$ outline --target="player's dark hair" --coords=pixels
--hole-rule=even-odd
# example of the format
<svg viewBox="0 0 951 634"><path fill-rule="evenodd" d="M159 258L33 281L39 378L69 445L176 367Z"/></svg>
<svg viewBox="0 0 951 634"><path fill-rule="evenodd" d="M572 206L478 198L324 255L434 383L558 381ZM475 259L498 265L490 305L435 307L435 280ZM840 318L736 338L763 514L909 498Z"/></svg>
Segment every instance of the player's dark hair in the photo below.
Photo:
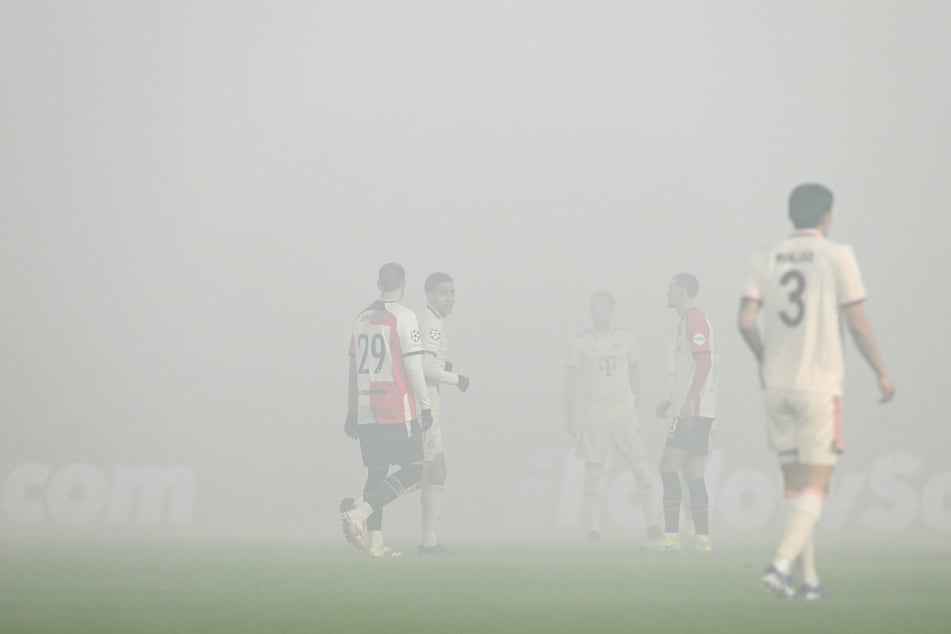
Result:
<svg viewBox="0 0 951 634"><path fill-rule="evenodd" d="M390 292L395 291L400 288L405 279L405 270L402 265L394 262L383 264L379 271L379 283L380 287L383 292Z"/></svg>
<svg viewBox="0 0 951 634"><path fill-rule="evenodd" d="M424 286L425 292L428 293L435 289L439 284L448 282L450 283L454 281L448 274L440 272L434 272L427 277Z"/></svg>
<svg viewBox="0 0 951 634"><path fill-rule="evenodd" d="M816 183L804 183L793 189L789 197L789 216L795 228L800 229L815 228L820 224L824 216L831 212L834 197L832 192L823 185Z"/></svg>
<svg viewBox="0 0 951 634"><path fill-rule="evenodd" d="M608 300L610 304L611 309L614 310L616 304L614 296L610 293L606 291L597 291L592 295L591 300L592 305L596 299L600 298L604 298Z"/></svg>
<svg viewBox="0 0 951 634"><path fill-rule="evenodd" d="M700 287L697 277L689 273L681 273L673 276L673 281L679 286L686 290L689 297L694 298L698 294Z"/></svg>

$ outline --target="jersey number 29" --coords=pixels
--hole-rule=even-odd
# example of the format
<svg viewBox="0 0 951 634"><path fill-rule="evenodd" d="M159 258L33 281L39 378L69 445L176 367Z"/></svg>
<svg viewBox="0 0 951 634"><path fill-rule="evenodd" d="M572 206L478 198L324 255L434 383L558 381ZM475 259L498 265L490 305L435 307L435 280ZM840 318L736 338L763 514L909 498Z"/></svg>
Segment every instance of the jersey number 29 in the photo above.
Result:
<svg viewBox="0 0 951 634"><path fill-rule="evenodd" d="M371 371L367 366L367 362L370 355L376 362L376 367L372 374L379 374L383 368L386 360L387 353L385 341L383 335L378 333L373 335L372 340L368 334L360 334L358 338L358 348L362 348L362 354L359 369L359 374L367 374Z"/></svg>

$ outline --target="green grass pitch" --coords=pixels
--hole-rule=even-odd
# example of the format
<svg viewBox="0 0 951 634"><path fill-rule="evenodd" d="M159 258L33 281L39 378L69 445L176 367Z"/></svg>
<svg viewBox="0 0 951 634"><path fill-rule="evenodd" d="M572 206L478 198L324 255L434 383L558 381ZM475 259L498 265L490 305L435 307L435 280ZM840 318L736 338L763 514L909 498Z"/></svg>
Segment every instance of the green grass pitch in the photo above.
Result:
<svg viewBox="0 0 951 634"><path fill-rule="evenodd" d="M700 632L704 633L773 632L951 632L951 551L912 544L912 540L827 547L821 553L821 571L831 598L821 603L781 602L759 588L758 575L770 549L766 546L722 545L712 554L640 552L634 544L607 544L594 548L563 544L459 543L457 557L422 561L412 551L389 561L360 556L343 542L280 544L154 540L114 542L34 540L5 541L0 552L0 632L125 632L370 632L382 634L401 632Z"/></svg>

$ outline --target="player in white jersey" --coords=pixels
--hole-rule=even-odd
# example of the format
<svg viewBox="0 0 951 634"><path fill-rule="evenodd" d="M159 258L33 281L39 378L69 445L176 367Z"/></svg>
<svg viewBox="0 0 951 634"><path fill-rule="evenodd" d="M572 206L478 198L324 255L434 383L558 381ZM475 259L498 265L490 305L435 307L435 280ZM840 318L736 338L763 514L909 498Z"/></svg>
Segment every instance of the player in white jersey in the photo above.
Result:
<svg viewBox="0 0 951 634"><path fill-rule="evenodd" d="M585 462L583 520L589 543L601 542L601 501L605 466L613 450L617 449L627 461L634 475L640 504L647 524L649 541L656 541L663 535L659 527L659 501L646 459L646 449L638 430L636 402L639 391L638 361L634 336L631 332L613 328L613 317L615 302L613 296L605 292L598 292L592 297L590 306L592 327L576 335L569 344L565 396L569 434L576 438L576 456Z"/></svg>
<svg viewBox="0 0 951 634"><path fill-rule="evenodd" d="M445 318L451 313L455 303L455 289L453 279L445 273L435 272L428 277L424 286L427 298L427 306L417 313L424 353L422 358L433 418L433 425L425 432L423 440L423 473L421 481L422 533L419 555L443 555L451 553L439 543L438 534L441 516L443 486L447 474L443 448L441 405L441 385L453 385L463 392L469 388L470 378L453 371L453 365L448 359L448 339L445 327Z"/></svg>
<svg viewBox="0 0 951 634"><path fill-rule="evenodd" d="M876 375L883 403L892 399L896 389L884 366L863 307L866 294L852 247L828 240L833 194L820 184L804 184L794 188L789 200L789 215L797 231L774 247L754 256L738 315L739 328L760 366L761 379L765 389L769 442L783 470L786 501L784 532L772 563L766 568L762 580L768 589L785 599L797 596L791 577L792 565L798 560L802 569L802 583L797 594L806 600L824 597L815 565L814 534L837 457L844 450L839 407L844 375L842 328L842 316L857 347ZM759 330L756 317L762 308L763 332Z"/></svg>
<svg viewBox="0 0 951 634"><path fill-rule="evenodd" d="M657 405L656 414L659 418L672 420L665 449L660 464L665 522L664 550L679 550L681 546L679 535L679 520L682 501L681 474L688 488L691 514L695 530L694 550L710 552L708 496L704 478L709 450L711 431L716 414L717 388L719 364L712 327L705 314L693 304L699 291L699 282L693 274L684 273L674 276L668 287L667 303L680 317L673 346L670 353L669 394Z"/></svg>
<svg viewBox="0 0 951 634"><path fill-rule="evenodd" d="M358 551L376 556L396 556L400 554L385 545L382 535L382 515L383 507L417 484L422 476L422 434L433 424L422 362L423 351L415 312L399 304L405 288L405 270L400 264L389 263L380 268L378 284L382 298L360 313L354 321L350 346L350 371L348 413L344 431L350 438L359 439L362 457L368 473L362 499L344 498L340 506L344 534ZM388 473L392 464L401 467L395 473Z"/></svg>

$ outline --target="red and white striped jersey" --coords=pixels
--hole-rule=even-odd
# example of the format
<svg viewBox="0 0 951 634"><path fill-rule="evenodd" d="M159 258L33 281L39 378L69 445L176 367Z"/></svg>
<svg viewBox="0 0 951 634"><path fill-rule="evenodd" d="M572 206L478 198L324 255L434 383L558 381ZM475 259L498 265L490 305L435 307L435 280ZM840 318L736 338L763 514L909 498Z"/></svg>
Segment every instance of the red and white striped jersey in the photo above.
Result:
<svg viewBox="0 0 951 634"><path fill-rule="evenodd" d="M351 391L357 391L357 423L404 424L417 418L419 410L429 408L429 401L421 360L423 350L415 312L394 301L377 301L358 315L353 324L350 346L351 366Z"/></svg>
<svg viewBox="0 0 951 634"><path fill-rule="evenodd" d="M670 355L670 387L668 399L674 409L675 415L689 401L694 416L716 418L717 394L717 386L719 375L719 361L712 327L704 312L697 308L691 308L683 316L678 324L674 343Z"/></svg>
<svg viewBox="0 0 951 634"><path fill-rule="evenodd" d="M759 302L762 306L764 334L764 350L763 373L767 387L838 395L842 393L844 373L841 308L865 300L866 293L853 250L850 246L829 241L818 230L800 230L771 248L755 256L743 293L744 298Z"/></svg>

